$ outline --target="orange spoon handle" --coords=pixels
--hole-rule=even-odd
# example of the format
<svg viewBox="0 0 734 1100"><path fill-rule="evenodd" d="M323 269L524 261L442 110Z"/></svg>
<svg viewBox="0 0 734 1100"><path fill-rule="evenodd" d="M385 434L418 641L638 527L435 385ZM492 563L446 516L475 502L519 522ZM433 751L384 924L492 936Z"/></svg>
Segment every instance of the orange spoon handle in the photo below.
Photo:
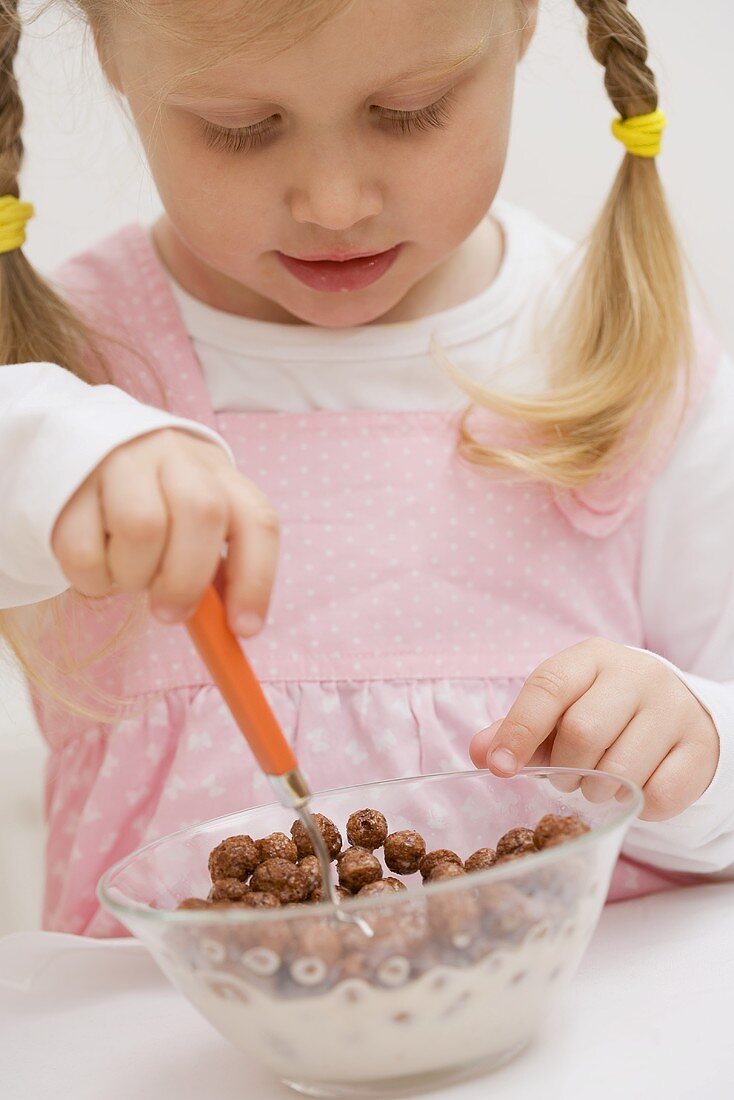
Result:
<svg viewBox="0 0 734 1100"><path fill-rule="evenodd" d="M260 767L268 776L281 776L297 769L297 764L293 752L285 738L251 667L227 621L224 606L215 589L211 585L206 591L196 611L186 624L189 634L246 739Z"/></svg>

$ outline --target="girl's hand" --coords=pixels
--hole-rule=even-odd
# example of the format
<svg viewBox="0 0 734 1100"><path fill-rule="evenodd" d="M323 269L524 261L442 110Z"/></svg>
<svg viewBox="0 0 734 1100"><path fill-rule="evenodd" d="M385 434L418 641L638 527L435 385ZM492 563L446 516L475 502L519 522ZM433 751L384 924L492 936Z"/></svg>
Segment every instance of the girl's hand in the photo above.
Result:
<svg viewBox="0 0 734 1100"><path fill-rule="evenodd" d="M59 516L52 535L52 549L72 586L87 596L98 597L115 592L138 593L149 590L151 611L163 622L181 622L190 616L222 564L221 551L226 543L227 556L223 566L224 595L231 627L240 635L252 635L263 625L274 579L278 547L278 523L272 507L257 487L235 469L220 446L179 429L162 429L126 443L110 453L79 488Z"/></svg>
<svg viewBox="0 0 734 1100"><path fill-rule="evenodd" d="M606 770L636 782L644 790L645 806L641 819L663 821L683 811L704 793L714 776L719 760L719 736L710 716L679 677L655 657L602 638L593 638L571 647L541 664L529 677L505 718L476 734L469 749L474 765L507 777L526 765ZM582 781L583 794L593 802L605 801L620 790L617 784Z"/></svg>

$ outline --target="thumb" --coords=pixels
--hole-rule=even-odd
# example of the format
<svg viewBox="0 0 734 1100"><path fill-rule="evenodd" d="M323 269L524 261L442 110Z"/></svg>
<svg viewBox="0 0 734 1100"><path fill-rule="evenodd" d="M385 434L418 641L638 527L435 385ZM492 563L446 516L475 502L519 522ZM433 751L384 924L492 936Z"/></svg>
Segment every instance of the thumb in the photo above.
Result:
<svg viewBox="0 0 734 1100"><path fill-rule="evenodd" d="M504 719L498 719L489 726L481 730L472 738L469 749L469 755L474 766L480 769L487 769L487 757L489 749Z"/></svg>

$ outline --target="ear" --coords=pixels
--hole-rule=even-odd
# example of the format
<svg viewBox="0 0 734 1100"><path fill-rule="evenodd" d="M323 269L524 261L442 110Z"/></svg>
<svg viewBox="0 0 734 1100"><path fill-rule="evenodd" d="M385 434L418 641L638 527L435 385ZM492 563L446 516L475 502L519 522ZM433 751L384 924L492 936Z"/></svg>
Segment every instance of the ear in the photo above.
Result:
<svg viewBox="0 0 734 1100"><path fill-rule="evenodd" d="M523 25L519 56L519 61L523 58L532 40L537 26L538 16L539 0L523 0L521 7L523 11L524 25Z"/></svg>

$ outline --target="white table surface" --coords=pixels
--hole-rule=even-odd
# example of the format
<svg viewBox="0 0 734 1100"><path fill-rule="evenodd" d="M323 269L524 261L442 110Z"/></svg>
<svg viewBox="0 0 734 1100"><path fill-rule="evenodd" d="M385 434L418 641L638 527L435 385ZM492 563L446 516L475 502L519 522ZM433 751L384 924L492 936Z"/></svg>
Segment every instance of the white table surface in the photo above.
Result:
<svg viewBox="0 0 734 1100"><path fill-rule="evenodd" d="M486 1078L429 1094L434 1100L645 1100L730 1100L734 1095L734 882L677 891L607 907L572 987L538 1039L518 1060ZM221 1038L167 982L140 944L129 941L94 941L48 933L24 933L0 939L0 1096L5 1100L279 1100L295 1095Z"/></svg>

